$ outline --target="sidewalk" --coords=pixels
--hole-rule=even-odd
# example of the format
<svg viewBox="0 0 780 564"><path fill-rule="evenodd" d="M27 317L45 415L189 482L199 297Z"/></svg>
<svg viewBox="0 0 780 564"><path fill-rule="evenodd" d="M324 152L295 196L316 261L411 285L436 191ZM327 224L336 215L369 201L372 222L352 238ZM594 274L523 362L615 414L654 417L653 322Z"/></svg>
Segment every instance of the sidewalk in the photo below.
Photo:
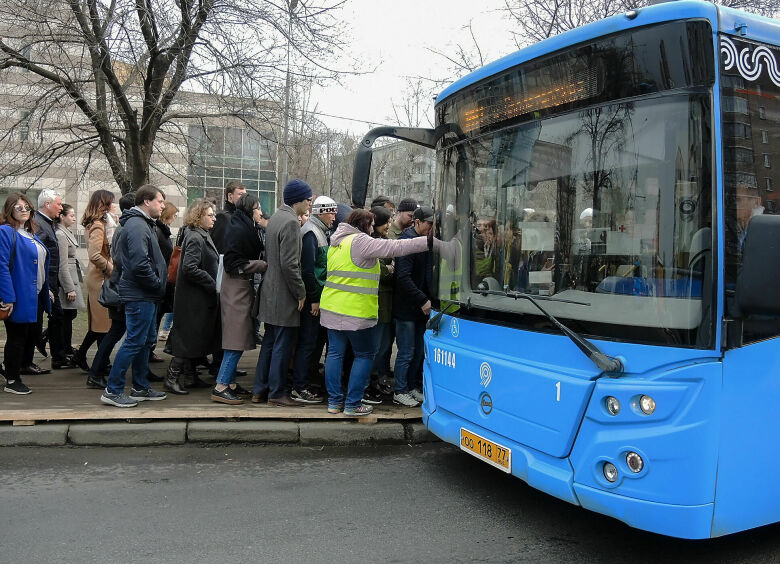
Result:
<svg viewBox="0 0 780 564"><path fill-rule="evenodd" d="M145 402L134 408L116 408L99 402L101 391L85 388L86 374L79 369L53 371L49 375L25 376L24 381L32 390L31 394L23 396L0 392L0 446L21 445L59 445L64 444L129 445L178 444L185 442L231 442L325 444L366 444L416 442L433 439L420 422L421 408L405 408L388 402L375 407L373 415L357 418L328 414L326 403L296 408L280 408L248 402L239 406L230 406L210 401L210 388L191 390L189 395L181 396L170 394L165 401ZM237 380L243 387L251 389L259 349L244 354L238 366L249 373ZM160 351L159 355L166 362L150 364L151 371L161 376L165 373L170 357ZM36 354L35 363L50 369L50 361ZM208 382L214 383L205 371L201 377ZM163 390L162 382L152 384L155 389Z"/></svg>

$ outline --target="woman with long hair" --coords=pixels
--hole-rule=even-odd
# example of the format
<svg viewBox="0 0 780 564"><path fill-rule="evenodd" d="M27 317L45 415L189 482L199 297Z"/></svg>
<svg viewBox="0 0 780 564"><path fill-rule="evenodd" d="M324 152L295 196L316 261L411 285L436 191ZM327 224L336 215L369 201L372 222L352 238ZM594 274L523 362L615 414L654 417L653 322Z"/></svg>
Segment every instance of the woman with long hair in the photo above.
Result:
<svg viewBox="0 0 780 564"><path fill-rule="evenodd" d="M0 229L0 308L10 315L5 319L6 339L4 353L6 376L5 392L23 395L29 394L30 390L22 381L20 376L22 358L31 358L36 342L36 328L39 308L50 313L53 297L49 289L49 252L35 234L35 225L32 218L34 207L25 194L11 193L7 198L3 207Z"/></svg>
<svg viewBox="0 0 780 564"><path fill-rule="evenodd" d="M173 241L171 237L171 226L179 212L179 208L171 202L166 200L163 209L159 218L155 221L159 246L167 265L169 265L173 253L174 247ZM157 320L158 336L162 320L165 314L173 311L174 291L174 285L168 284L166 288L166 293L165 298L158 308L157 315ZM163 359L157 356L155 352L156 348L156 343L150 352L150 362L163 362Z"/></svg>
<svg viewBox="0 0 780 564"><path fill-rule="evenodd" d="M186 388L191 386L189 377L195 382L195 360L218 352L221 347L221 332L219 298L216 288L219 254L209 234L215 222L215 207L210 200L198 199L191 204L187 210L183 231L180 260L177 275L173 309L176 322L169 336L168 344L173 357L169 366L164 385L167 390L179 395L188 393Z"/></svg>
<svg viewBox="0 0 780 564"><path fill-rule="evenodd" d="M241 196L224 235L226 250L223 260L224 272L220 293L223 355L215 386L211 394L212 401L232 405L241 404L252 395L235 382L236 367L244 351L256 348L253 318L251 308L255 294L253 282L254 273L264 273L268 264L260 258L263 248L257 226L262 217L259 200L253 195L248 193Z"/></svg>
<svg viewBox="0 0 780 564"><path fill-rule="evenodd" d="M60 215L54 220L56 237L58 242L60 262L59 269L59 293L60 301L63 311L63 340L65 351L70 357L76 352L72 346L72 324L77 315L78 311L86 309L81 286L83 275L76 253L79 246L76 236L69 230L76 222L75 210L71 205L63 203Z"/></svg>
<svg viewBox="0 0 780 564"><path fill-rule="evenodd" d="M328 277L320 301L321 324L328 329L328 349L325 368L326 384L329 396L328 413L341 413L350 416L363 416L373 412L372 405L363 405L362 401L369 379L376 349L375 329L378 321L381 268L378 258L404 256L444 245L432 236L393 240L371 237L374 230L374 214L367 210L355 209L338 227L331 237L327 263ZM353 348L354 356L345 395L341 379L344 355L349 344Z"/></svg>
<svg viewBox="0 0 780 564"><path fill-rule="evenodd" d="M394 337L392 310L392 303L394 288L394 265L393 258L379 258L380 268L380 278L378 300L378 316L375 336L377 344L376 353L371 375L371 385L367 388L362 402L372 405L377 405L383 402L384 397L392 395L393 387L387 383L393 376L390 366L390 362ZM382 239L388 239L387 234L391 225L392 215L391 210L384 206L377 206L370 209L374 216L374 230L371 237Z"/></svg>
<svg viewBox="0 0 780 564"><path fill-rule="evenodd" d="M107 220L106 216L111 212L115 194L109 191L100 189L92 193L81 220L86 232L89 262L86 282L88 291L87 303L88 319L88 330L77 353L73 357L74 362L85 371L89 371L86 353L93 343L100 342L111 326L108 310L97 301L104 281L109 278L113 270L113 263L110 253L106 230Z"/></svg>

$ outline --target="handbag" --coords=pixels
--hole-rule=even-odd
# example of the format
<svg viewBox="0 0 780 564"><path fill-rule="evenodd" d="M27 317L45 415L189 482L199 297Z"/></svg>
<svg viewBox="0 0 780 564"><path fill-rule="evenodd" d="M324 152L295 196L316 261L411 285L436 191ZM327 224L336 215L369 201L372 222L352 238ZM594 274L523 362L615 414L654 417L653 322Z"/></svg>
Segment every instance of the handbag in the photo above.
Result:
<svg viewBox="0 0 780 564"><path fill-rule="evenodd" d="M9 261L9 274L12 274L13 270L13 266L15 257L15 253L17 237L16 231L13 231L13 241ZM0 309L0 320L5 320L9 318L11 314L11 309Z"/></svg>
<svg viewBox="0 0 780 564"><path fill-rule="evenodd" d="M107 308L119 308L121 305L117 284L111 277L105 280L104 279L98 298L98 302L103 306Z"/></svg>
<svg viewBox="0 0 780 564"><path fill-rule="evenodd" d="M170 261L168 266L167 279L167 283L170 285L175 285L177 279L178 269L181 257L181 247L177 245L178 246L174 246Z"/></svg>
<svg viewBox="0 0 780 564"><path fill-rule="evenodd" d="M224 268L224 254L220 254L218 262L218 268L216 280L216 290L217 294L220 294L225 271Z"/></svg>

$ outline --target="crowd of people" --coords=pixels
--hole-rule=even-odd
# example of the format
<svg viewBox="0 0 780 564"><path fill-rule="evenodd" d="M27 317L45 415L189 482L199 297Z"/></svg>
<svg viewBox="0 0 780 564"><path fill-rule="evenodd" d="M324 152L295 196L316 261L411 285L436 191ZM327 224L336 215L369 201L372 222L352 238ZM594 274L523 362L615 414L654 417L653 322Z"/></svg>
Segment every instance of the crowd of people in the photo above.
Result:
<svg viewBox="0 0 780 564"><path fill-rule="evenodd" d="M396 204L381 195L366 209L353 209L324 195L316 198L307 182L296 178L285 185L282 205L268 218L257 199L237 180L227 183L222 211L214 199L200 198L190 204L174 242L170 227L179 211L158 187L148 184L118 199L108 190L93 192L81 218L87 244L87 273L77 257L78 241L72 230L77 220L74 209L52 190L42 190L35 209L25 193L10 193L0 215L0 317L5 323L4 391L22 395L32 392L21 377L51 372L32 361L35 348L51 358L51 370L80 367L86 374L86 387L103 390L99 401L115 407L132 407L143 401L166 400L167 393L187 395L194 388L211 388L211 401L234 406L247 402L296 408L326 402L328 412L356 416L368 415L383 400L412 408L422 403L423 333L431 309L433 249L445 245L432 236L434 211L409 198ZM238 362L244 353L262 344L251 391L238 384ZM155 352L162 320L167 313L165 351L172 356L164 378L153 374L148 363L163 361ZM72 347L73 323L79 311L86 311L88 329L79 347ZM212 385L201 379L202 366L216 379ZM390 369L393 340L399 345L394 368ZM161 382L165 391L155 390L150 383ZM109 359L123 336L112 365ZM96 345L91 364L87 353ZM320 362L326 347L324 369Z"/></svg>

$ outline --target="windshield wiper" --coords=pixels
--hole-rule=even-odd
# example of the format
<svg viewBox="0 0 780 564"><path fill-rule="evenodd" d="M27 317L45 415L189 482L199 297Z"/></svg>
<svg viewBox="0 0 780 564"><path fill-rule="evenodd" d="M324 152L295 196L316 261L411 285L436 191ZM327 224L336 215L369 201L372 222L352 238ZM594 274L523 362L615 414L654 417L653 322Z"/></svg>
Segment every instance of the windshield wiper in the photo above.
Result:
<svg viewBox="0 0 780 564"><path fill-rule="evenodd" d="M563 303L567 303L577 305L588 306L592 305L588 302L583 302L565 299L553 296L543 296L526 294L526 293L511 291L487 290L473 290L473 293L485 295L497 295L514 298L515 299L522 299L527 298L537 300L553 301Z"/></svg>
<svg viewBox="0 0 780 564"><path fill-rule="evenodd" d="M525 299L529 301L551 322L565 335L600 369L612 377L616 377L623 373L624 369L622 362L618 359L605 354L598 347L564 325L542 307L536 300L544 299L589 306L589 303L578 302L545 296L538 297L519 292L508 292L492 290L477 291L473 293L481 294L500 295L517 299Z"/></svg>
<svg viewBox="0 0 780 564"><path fill-rule="evenodd" d="M426 324L426 330L431 328L435 336L437 335L440 329L441 320L443 315L447 312L451 310L454 306L463 305L459 303L461 302L454 301L449 303L449 304L438 312L435 316L428 320Z"/></svg>

